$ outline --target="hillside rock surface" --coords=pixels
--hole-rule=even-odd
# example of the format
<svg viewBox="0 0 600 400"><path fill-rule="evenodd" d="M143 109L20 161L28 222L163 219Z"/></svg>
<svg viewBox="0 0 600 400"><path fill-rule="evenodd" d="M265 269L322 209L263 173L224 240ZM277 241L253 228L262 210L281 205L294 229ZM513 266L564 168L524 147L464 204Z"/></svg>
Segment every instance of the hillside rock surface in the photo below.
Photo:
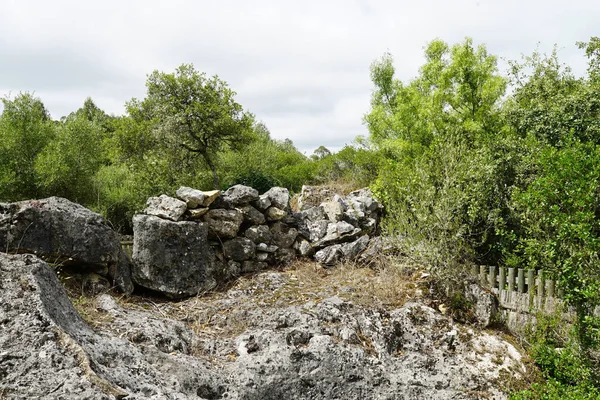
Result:
<svg viewBox="0 0 600 400"><path fill-rule="evenodd" d="M309 278L294 272L263 272L250 279L243 279L226 291L177 303L147 300L125 301L103 294L94 299L94 306L86 310L87 320L95 324L93 329L78 315L51 267L32 255L0 255L0 394L7 398L85 399L345 399L505 399L505 379L518 380L525 370L518 349L499 337L458 325L426 305L410 302L403 305L363 304L357 300L364 294L351 283L342 287L313 285Z"/></svg>

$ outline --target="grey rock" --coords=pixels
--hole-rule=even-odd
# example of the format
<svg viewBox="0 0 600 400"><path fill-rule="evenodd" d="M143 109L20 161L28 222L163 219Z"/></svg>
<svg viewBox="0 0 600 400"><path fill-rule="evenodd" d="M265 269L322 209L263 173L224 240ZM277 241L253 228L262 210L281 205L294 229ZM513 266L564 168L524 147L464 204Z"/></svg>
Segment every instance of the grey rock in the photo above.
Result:
<svg viewBox="0 0 600 400"><path fill-rule="evenodd" d="M202 291L210 289L216 285L213 275L213 268L214 256L208 243L207 236L208 231L206 224L187 221L178 222L168 221L154 216L142 215L136 215L133 219L134 230L133 261L132 277L135 283L143 287L156 291L173 298L180 298L195 295Z"/></svg>
<svg viewBox="0 0 600 400"><path fill-rule="evenodd" d="M256 260L262 262L268 262L272 253L264 252L256 252Z"/></svg>
<svg viewBox="0 0 600 400"><path fill-rule="evenodd" d="M287 216L287 212L283 210L273 206L270 206L265 213L265 216L268 221L277 221L281 220Z"/></svg>
<svg viewBox="0 0 600 400"><path fill-rule="evenodd" d="M163 194L158 197L150 197L147 201L147 207L144 211L145 214L155 216L174 221L179 221L187 209L187 206L185 202L180 200Z"/></svg>
<svg viewBox="0 0 600 400"><path fill-rule="evenodd" d="M224 200L234 206L245 205L250 203L259 199L259 195L257 190L247 186L241 185L234 185L224 192L222 196Z"/></svg>
<svg viewBox="0 0 600 400"><path fill-rule="evenodd" d="M344 210L343 206L340 202L336 201L328 201L330 202L325 202L320 205L323 209L329 220L333 222L341 221L344 216Z"/></svg>
<svg viewBox="0 0 600 400"><path fill-rule="evenodd" d="M198 220L202 218L203 216L207 214L210 209L208 208L197 208L195 209L189 209L188 211L190 218L194 220Z"/></svg>
<svg viewBox="0 0 600 400"><path fill-rule="evenodd" d="M265 194L259 196L259 199L252 203L254 207L261 211L264 211L268 209L271 205L271 201L267 195Z"/></svg>
<svg viewBox="0 0 600 400"><path fill-rule="evenodd" d="M241 211L238 210L210 209L204 217L204 221L208 224L209 232L211 236L215 236L221 238L235 238L243 221L244 217Z"/></svg>
<svg viewBox="0 0 600 400"><path fill-rule="evenodd" d="M270 244L272 240L272 236L271 231L268 226L264 225L260 225L256 226L252 226L245 231L244 234L247 238L251 240L256 244L263 243Z"/></svg>
<svg viewBox="0 0 600 400"><path fill-rule="evenodd" d="M176 194L181 200L185 201L188 209L193 209L199 206L203 205L205 199L205 195L202 191L188 187L183 186L176 190Z"/></svg>
<svg viewBox="0 0 600 400"><path fill-rule="evenodd" d="M366 250L369 244L370 239L368 235L364 235L358 239L353 242L347 243L342 245L341 250L344 259L349 260L354 260L359 257L362 252Z"/></svg>
<svg viewBox="0 0 600 400"><path fill-rule="evenodd" d="M260 225L266 222L265 216L259 211L255 208L250 205L246 205L239 208L239 210L243 213L244 217L244 221L245 221L253 225Z"/></svg>
<svg viewBox="0 0 600 400"><path fill-rule="evenodd" d="M296 241L294 245L294 247L299 255L303 257L311 257L314 255L315 251L311 245L309 241L301 237L299 237Z"/></svg>
<svg viewBox="0 0 600 400"><path fill-rule="evenodd" d="M239 262L248 260L253 259L255 255L256 245L249 239L239 237L241 238L236 238L226 241L223 245L223 252L226 258L234 260Z"/></svg>
<svg viewBox="0 0 600 400"><path fill-rule="evenodd" d="M201 205L203 207L208 207L212 205L214 201L216 201L219 197L222 191L218 190L213 190L211 191L203 191L204 199Z"/></svg>
<svg viewBox="0 0 600 400"><path fill-rule="evenodd" d="M294 249L288 248L278 248L276 252L275 253L275 260L278 265L287 265L291 263L295 260L296 260L296 253Z"/></svg>
<svg viewBox="0 0 600 400"><path fill-rule="evenodd" d="M9 252L32 253L57 263L75 267L81 272L108 270L108 279L124 293L129 294L134 290L130 274L130 264L126 255L122 251L118 235L103 217L82 206L60 197L51 197L46 199L25 201L14 203L0 203L0 250Z"/></svg>
<svg viewBox="0 0 600 400"><path fill-rule="evenodd" d="M326 215L322 207L320 206L314 206L316 207L311 207L304 210L300 212L301 217L309 220L310 221L317 221L326 219Z"/></svg>
<svg viewBox="0 0 600 400"><path fill-rule="evenodd" d="M336 245L328 246L316 252L314 256L315 260L321 264L325 266L332 266L338 263L342 259L343 255L341 248L342 248L342 245L338 244Z"/></svg>
<svg viewBox="0 0 600 400"><path fill-rule="evenodd" d="M291 248L295 241L298 235L298 231L294 228L289 227L287 224L280 222L276 222L270 227L270 231L272 236L272 243L280 248Z"/></svg>
<svg viewBox="0 0 600 400"><path fill-rule="evenodd" d="M264 243L260 243L256 246L256 250L258 251L270 253L274 253L278 250L278 246L272 245L268 245Z"/></svg>
<svg viewBox="0 0 600 400"><path fill-rule="evenodd" d="M501 380L508 370L513 379L522 379L526 370L519 350L500 337L457 324L429 307L413 303L394 309L360 306L336 296L293 305L274 294L299 287L288 273L257 273L247 290L232 289L223 296L190 299L176 304L158 303L149 309L122 307L102 295L98 300L98 309L109 316L93 330L77 315L51 268L33 256L9 256L0 254L0 319L3 328L0 333L0 393L7 398L88 399L94 400L124 398L135 400L148 399L286 399L297 400L320 399L402 399L465 400L473 398L473 393L482 398L507 399ZM185 323L166 318L170 310L184 310L189 319L202 323L202 329L193 331Z"/></svg>
<svg viewBox="0 0 600 400"><path fill-rule="evenodd" d="M289 208L290 194L288 189L280 187L273 187L263 194L270 200L270 201L273 206L278 208L282 210L288 210Z"/></svg>
<svg viewBox="0 0 600 400"><path fill-rule="evenodd" d="M265 262L259 261L244 261L242 264L242 272L247 273L256 272L267 269L269 265Z"/></svg>
<svg viewBox="0 0 600 400"><path fill-rule="evenodd" d="M300 232L304 237L312 242L315 242L324 237L327 233L327 229L330 222L326 220L314 221L314 222L306 220L300 224Z"/></svg>
<svg viewBox="0 0 600 400"><path fill-rule="evenodd" d="M229 260L227 264L228 268L228 275L231 277L236 277L240 275L242 271L242 264L238 262L233 260Z"/></svg>
<svg viewBox="0 0 600 400"><path fill-rule="evenodd" d="M465 285L464 294L468 302L472 303L475 313L475 317L479 326L485 328L492 326L495 323L499 322L500 318L499 312L499 301L495 294L483 288L477 284L467 282Z"/></svg>
<svg viewBox="0 0 600 400"><path fill-rule="evenodd" d="M321 239L313 243L313 247L317 248L321 248L336 244L344 243L353 241L359 237L362 233L360 228L355 228L350 224L344 221L340 221L338 222L329 224L327 228L327 232L325 236Z"/></svg>
<svg viewBox="0 0 600 400"><path fill-rule="evenodd" d="M304 210L311 207L317 206L324 202L332 200L335 194L334 192L329 189L323 187L319 187L304 185L301 190L301 193L298 199L298 206L300 210Z"/></svg>

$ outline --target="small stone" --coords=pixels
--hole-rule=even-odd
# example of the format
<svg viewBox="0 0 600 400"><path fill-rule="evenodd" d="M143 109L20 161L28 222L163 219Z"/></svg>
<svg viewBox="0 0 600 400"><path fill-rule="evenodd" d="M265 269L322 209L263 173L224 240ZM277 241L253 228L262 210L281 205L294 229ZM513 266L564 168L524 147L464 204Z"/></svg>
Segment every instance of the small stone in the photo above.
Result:
<svg viewBox="0 0 600 400"><path fill-rule="evenodd" d="M270 200L272 205L280 209L284 210L288 210L289 208L290 194L288 189L280 187L273 187L263 194Z"/></svg>
<svg viewBox="0 0 600 400"><path fill-rule="evenodd" d="M209 209L210 208L198 208L194 209L190 209L188 210L191 219L199 219L203 217L204 215L208 213Z"/></svg>
<svg viewBox="0 0 600 400"><path fill-rule="evenodd" d="M227 241L223 244L223 252L226 258L236 261L245 261L250 259L254 257L256 245L250 240L246 238L236 238L231 240Z"/></svg>
<svg viewBox="0 0 600 400"><path fill-rule="evenodd" d="M188 187L183 186L176 190L176 195L182 200L186 202L188 209L193 209L203 204L205 197L204 193L202 191Z"/></svg>
<svg viewBox="0 0 600 400"><path fill-rule="evenodd" d="M145 214L150 215L157 216L157 217L174 221L179 221L187 209L186 203L180 200L163 194L158 197L150 197L147 201L147 207L144 211Z"/></svg>
<svg viewBox="0 0 600 400"><path fill-rule="evenodd" d="M287 212L274 206L268 208L265 214L266 217L268 221L278 221L284 218L287 214Z"/></svg>

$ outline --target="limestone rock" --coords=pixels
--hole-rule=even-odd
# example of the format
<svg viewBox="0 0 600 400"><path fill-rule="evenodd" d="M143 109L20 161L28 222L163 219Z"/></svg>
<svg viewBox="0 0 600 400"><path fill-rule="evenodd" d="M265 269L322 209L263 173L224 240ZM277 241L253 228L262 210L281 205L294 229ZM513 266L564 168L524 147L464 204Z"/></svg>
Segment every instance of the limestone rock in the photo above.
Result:
<svg viewBox="0 0 600 400"><path fill-rule="evenodd" d="M289 210L290 195L289 190L285 188L279 187L273 187L263 194L270 200L270 201L273 206L278 208L282 210Z"/></svg>
<svg viewBox="0 0 600 400"><path fill-rule="evenodd" d="M190 218L195 220L200 219L206 214L208 213L209 209L210 208L198 208L194 209L189 209L188 211Z"/></svg>
<svg viewBox="0 0 600 400"><path fill-rule="evenodd" d="M246 205L238 208L243 213L245 221L253 225L259 225L264 224L266 220L264 215L254 207L250 205Z"/></svg>
<svg viewBox="0 0 600 400"><path fill-rule="evenodd" d="M464 294L467 300L473 305L478 325L484 328L488 327L499 321L499 301L495 294L474 283L465 283L465 292Z"/></svg>
<svg viewBox="0 0 600 400"><path fill-rule="evenodd" d="M324 202L332 200L335 194L332 190L322 187L317 187L313 186L303 185L301 190L301 194L298 199L298 206L300 210L304 210L311 207L317 206Z"/></svg>
<svg viewBox="0 0 600 400"><path fill-rule="evenodd" d="M257 261L244 261L242 264L242 272L247 273L256 272L267 269L269 265L265 262Z"/></svg>
<svg viewBox="0 0 600 400"><path fill-rule="evenodd" d="M271 206L271 201L267 195L265 194L259 196L259 199L253 202L254 207L261 211L265 211L266 210Z"/></svg>
<svg viewBox="0 0 600 400"><path fill-rule="evenodd" d="M270 228L272 239L273 244L281 248L291 248L299 232L294 228L289 227L288 225L281 222L275 222Z"/></svg>
<svg viewBox="0 0 600 400"><path fill-rule="evenodd" d="M0 203L0 251L36 254L41 257L47 257L53 261L76 267L79 271L108 269L110 275L106 276L123 292L130 294L133 290L130 274L130 267L127 257L121 249L119 238L102 216L82 206L60 197L51 197L46 199L25 201L14 203Z"/></svg>
<svg viewBox="0 0 600 400"><path fill-rule="evenodd" d="M214 287L213 266L214 256L208 243L207 236L208 230L206 224L188 221L176 222L165 220L154 216L142 215L136 215L133 219L134 230L133 261L132 277L136 284L149 289L157 291L173 298L180 298L195 295L199 292Z"/></svg>
<svg viewBox="0 0 600 400"><path fill-rule="evenodd" d="M268 245L264 243L260 243L256 246L256 250L258 251L270 253L274 253L278 250L278 246L272 245Z"/></svg>
<svg viewBox="0 0 600 400"><path fill-rule="evenodd" d="M276 252L275 253L275 259L278 265L287 265L293 262L296 258L296 254L294 249L288 248L278 248Z"/></svg>
<svg viewBox="0 0 600 400"><path fill-rule="evenodd" d="M235 238L244 219L242 212L238 210L210 209L204 217L204 221L208 224L209 233L220 238Z"/></svg>
<svg viewBox="0 0 600 400"><path fill-rule="evenodd" d="M338 263L341 259L343 255L342 250L342 245L338 244L336 245L332 245L324 248L316 252L314 256L315 260L321 264L325 266L332 266Z"/></svg>
<svg viewBox="0 0 600 400"><path fill-rule="evenodd" d="M240 262L252 259L255 255L255 251L256 247L254 243L249 239L245 238L235 238L225 242L223 245L223 252L225 256L229 259Z"/></svg>
<svg viewBox="0 0 600 400"><path fill-rule="evenodd" d="M144 211L145 214L159 217L165 219L176 221L180 220L187 209L187 206L185 202L180 200L163 194L158 197L152 197L147 200L147 207Z"/></svg>
<svg viewBox="0 0 600 400"><path fill-rule="evenodd" d="M365 235L352 242L343 244L341 250L344 259L349 260L354 260L359 257L362 252L367 249L370 239L368 235Z"/></svg>
<svg viewBox="0 0 600 400"><path fill-rule="evenodd" d="M213 190L211 191L203 191L204 199L201 205L203 207L207 207L211 206L214 201L220 196L221 192L220 190Z"/></svg>
<svg viewBox="0 0 600 400"><path fill-rule="evenodd" d="M337 222L342 220L344 216L344 210L343 206L340 202L336 201L331 201L320 204L320 206L324 211L328 219L333 222Z"/></svg>
<svg viewBox="0 0 600 400"><path fill-rule="evenodd" d="M316 207L311 207L304 210L300 212L300 217L303 219L307 219L310 221L317 221L326 219L326 215L322 207L320 206L314 206Z"/></svg>
<svg viewBox="0 0 600 400"><path fill-rule="evenodd" d="M257 226L253 226L247 229L244 234L248 239L252 240L255 244L264 243L270 244L272 240L272 236L271 231L268 226L264 225L259 225Z"/></svg>
<svg viewBox="0 0 600 400"><path fill-rule="evenodd" d="M315 252L311 245L309 241L301 237L299 237L296 241L294 245L294 247L300 256L305 257L309 257L313 256Z"/></svg>
<svg viewBox="0 0 600 400"><path fill-rule="evenodd" d="M283 219L283 218L287 216L287 212L283 210L273 206L272 206L267 209L267 210L265 214L267 220L270 221L279 221Z"/></svg>
<svg viewBox="0 0 600 400"><path fill-rule="evenodd" d="M247 186L241 185L234 185L226 191L222 195L225 201L234 206L245 205L250 203L259 199L259 195L257 190Z"/></svg>
<svg viewBox="0 0 600 400"><path fill-rule="evenodd" d="M188 187L183 186L176 190L176 194L181 200L185 201L188 209L193 209L199 206L203 205L205 199L205 195L202 191Z"/></svg>

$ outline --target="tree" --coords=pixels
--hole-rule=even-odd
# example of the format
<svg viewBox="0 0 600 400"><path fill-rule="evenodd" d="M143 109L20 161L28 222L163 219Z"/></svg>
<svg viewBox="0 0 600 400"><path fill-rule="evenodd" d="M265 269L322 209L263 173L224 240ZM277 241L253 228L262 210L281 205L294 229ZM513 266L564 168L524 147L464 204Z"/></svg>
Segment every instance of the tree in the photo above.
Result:
<svg viewBox="0 0 600 400"><path fill-rule="evenodd" d="M316 161L323 159L328 156L332 155L331 151L324 146L321 145L316 149L315 150L311 156L311 160L312 159Z"/></svg>
<svg viewBox="0 0 600 400"><path fill-rule="evenodd" d="M155 71L149 75L146 83L147 95L143 101L132 99L127 106L129 114L138 122L149 121L155 145L165 152L175 166L185 165L191 156L200 156L213 175L213 186L219 188L219 179L215 162L218 154L226 149L239 150L249 143L253 137L253 116L247 112L234 100L235 92L228 88L227 84L216 76L208 79L204 73L197 72L192 65L183 64L172 74Z"/></svg>
<svg viewBox="0 0 600 400"><path fill-rule="evenodd" d="M425 50L426 63L421 67L419 76L406 84L394 78L393 57L386 53L381 59L374 62L371 67L371 78L375 88L372 95L371 112L363 118L369 130L372 142L383 148L389 140L401 139L411 144L429 146L435 137L451 134L456 134L466 137L472 141L483 135L495 134L500 125L499 110L501 98L505 91L507 81L497 73L496 57L489 55L484 45L474 48L472 39L466 38L464 42L450 47L441 40L435 40L428 44Z"/></svg>
<svg viewBox="0 0 600 400"><path fill-rule="evenodd" d="M55 128L48 112L45 108L41 100L30 93L21 93L13 99L7 98L2 99L4 109L0 118L0 199L9 200L18 200L38 197L39 192L34 166L36 158L41 151L53 138L55 134Z"/></svg>

